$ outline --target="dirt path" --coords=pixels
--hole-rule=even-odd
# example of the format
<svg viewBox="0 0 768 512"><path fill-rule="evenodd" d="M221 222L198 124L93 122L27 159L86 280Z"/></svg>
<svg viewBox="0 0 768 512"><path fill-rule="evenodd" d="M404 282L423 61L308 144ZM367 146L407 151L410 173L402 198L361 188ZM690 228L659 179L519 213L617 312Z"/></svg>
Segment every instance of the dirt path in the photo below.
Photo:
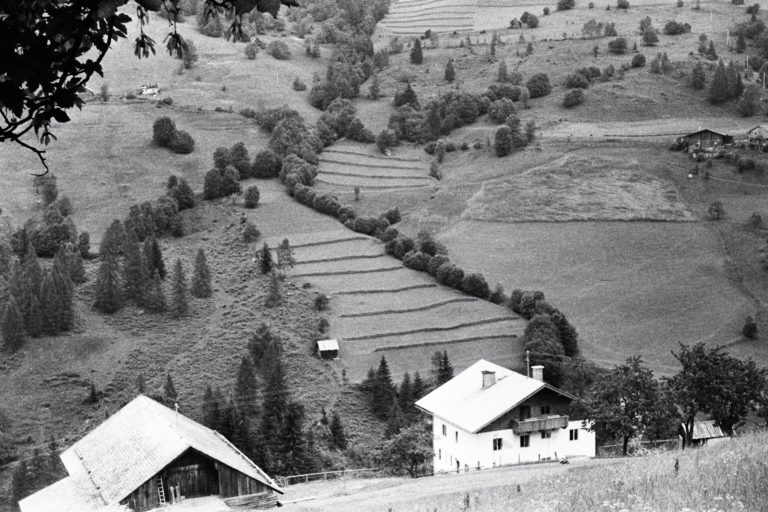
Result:
<svg viewBox="0 0 768 512"><path fill-rule="evenodd" d="M614 463L616 459L574 460L567 465L556 463L516 466L478 472L444 475L413 480L408 478L390 478L355 480L321 481L287 487L283 501L287 511L315 511L354 512L392 509L397 506L403 507L414 501L431 497L474 492L481 489L519 485L524 493L526 483L555 475L560 475L590 467ZM293 503L286 503L294 500L307 500Z"/></svg>

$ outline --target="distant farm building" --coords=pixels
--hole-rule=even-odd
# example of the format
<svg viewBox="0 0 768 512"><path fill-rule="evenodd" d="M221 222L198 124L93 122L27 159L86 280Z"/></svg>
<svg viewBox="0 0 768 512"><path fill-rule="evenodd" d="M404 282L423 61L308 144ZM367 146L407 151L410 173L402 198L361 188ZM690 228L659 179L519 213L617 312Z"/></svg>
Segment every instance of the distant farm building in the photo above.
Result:
<svg viewBox="0 0 768 512"><path fill-rule="evenodd" d="M690 151L692 148L701 149L710 147L721 146L732 142L733 138L729 135L708 129L704 129L684 136L682 138L687 144Z"/></svg>
<svg viewBox="0 0 768 512"><path fill-rule="evenodd" d="M768 127L760 125L751 129L747 132L747 136L748 142L751 148L762 148L768 141Z"/></svg>
<svg viewBox="0 0 768 512"><path fill-rule="evenodd" d="M323 359L334 359L338 358L339 354L339 345L337 339L328 339L324 340L317 340L317 347L318 355Z"/></svg>
<svg viewBox="0 0 768 512"><path fill-rule="evenodd" d="M715 425L715 421L712 420L708 421L698 421L694 423L692 441L690 446L695 447L710 443L716 443L731 439L728 435L723 432L721 428ZM678 435L681 440L682 446L686 447L686 441L684 424L678 427Z"/></svg>
<svg viewBox="0 0 768 512"><path fill-rule="evenodd" d="M595 457L595 434L584 428L581 421L571 421L568 416L569 406L575 397L543 382L543 366L533 366L533 379L484 360L480 360L417 402L416 406L433 416L434 472L465 471L505 465L580 456Z"/></svg>
<svg viewBox="0 0 768 512"><path fill-rule="evenodd" d="M69 476L19 501L20 512L141 512L166 506L171 512L179 502L196 499L210 500L213 495L220 498L219 509L226 509L229 505L248 503L251 509L272 507L277 504L277 494L283 492L274 481L223 436L144 396L140 395L60 455Z"/></svg>

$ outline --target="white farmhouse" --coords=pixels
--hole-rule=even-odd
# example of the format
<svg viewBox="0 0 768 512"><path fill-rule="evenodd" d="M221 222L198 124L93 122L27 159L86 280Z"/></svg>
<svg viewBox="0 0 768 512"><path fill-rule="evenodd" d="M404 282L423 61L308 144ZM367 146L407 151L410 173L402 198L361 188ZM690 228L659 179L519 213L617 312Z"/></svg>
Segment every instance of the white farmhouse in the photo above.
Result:
<svg viewBox="0 0 768 512"><path fill-rule="evenodd" d="M458 471L579 456L595 457L595 435L582 427L582 421L568 421L569 406L575 397L543 382L543 366L532 366L533 379L484 360L480 360L417 402L416 406L433 416L434 472Z"/></svg>

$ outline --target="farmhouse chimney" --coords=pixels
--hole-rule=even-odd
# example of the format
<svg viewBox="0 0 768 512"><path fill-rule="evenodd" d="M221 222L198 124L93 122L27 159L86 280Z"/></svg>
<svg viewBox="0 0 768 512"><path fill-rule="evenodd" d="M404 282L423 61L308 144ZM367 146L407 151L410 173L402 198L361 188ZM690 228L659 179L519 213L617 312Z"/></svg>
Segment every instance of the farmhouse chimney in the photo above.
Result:
<svg viewBox="0 0 768 512"><path fill-rule="evenodd" d="M532 378L543 382L543 374L544 366L540 365L535 365L531 367L532 374Z"/></svg>
<svg viewBox="0 0 768 512"><path fill-rule="evenodd" d="M482 389L486 389L490 387L496 383L495 371L482 371Z"/></svg>

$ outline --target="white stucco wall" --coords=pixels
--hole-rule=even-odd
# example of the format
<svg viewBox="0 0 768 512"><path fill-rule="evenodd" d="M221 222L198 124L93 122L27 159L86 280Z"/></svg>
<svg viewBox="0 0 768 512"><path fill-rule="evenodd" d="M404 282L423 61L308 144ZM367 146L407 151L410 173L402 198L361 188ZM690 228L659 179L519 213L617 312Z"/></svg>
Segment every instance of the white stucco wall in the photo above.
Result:
<svg viewBox="0 0 768 512"><path fill-rule="evenodd" d="M543 438L539 431L530 433L529 446L525 448L520 448L520 438L510 429L474 434L465 431L438 417L433 417L433 440L434 456L433 465L435 472L456 471L458 460L460 470L482 468L552 459L576 456L595 457L595 434L581 427L581 421L571 421L566 429L557 429L551 432L551 438ZM493 451L493 440L497 438L502 438L502 449ZM569 432L578 429L578 439L571 441ZM442 434L444 424L446 428L446 436Z"/></svg>

